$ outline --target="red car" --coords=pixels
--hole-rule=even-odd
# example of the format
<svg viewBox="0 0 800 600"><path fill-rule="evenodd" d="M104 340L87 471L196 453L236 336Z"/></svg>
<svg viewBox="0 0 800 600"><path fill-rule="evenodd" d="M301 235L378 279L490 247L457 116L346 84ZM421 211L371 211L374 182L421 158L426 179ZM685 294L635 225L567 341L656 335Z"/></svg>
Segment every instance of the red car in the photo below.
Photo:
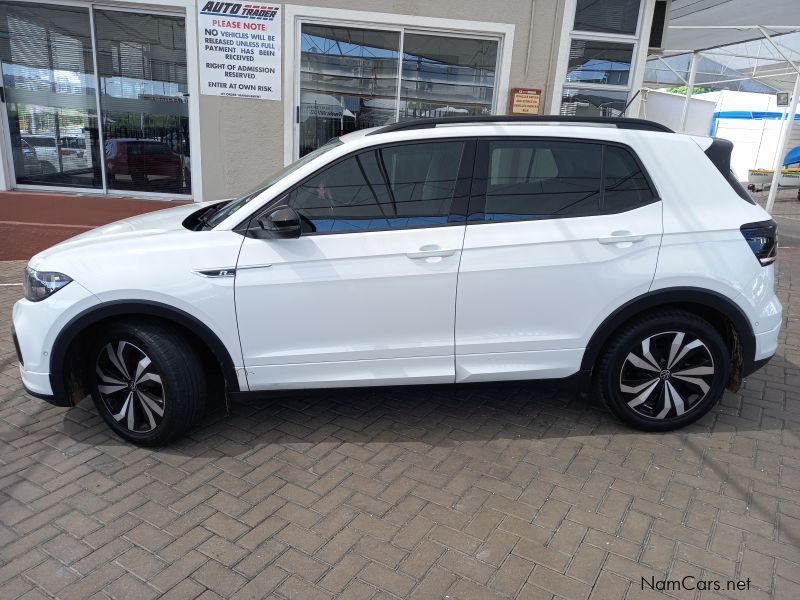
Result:
<svg viewBox="0 0 800 600"><path fill-rule="evenodd" d="M127 138L116 138L105 141L105 153L109 187L122 183L128 178L135 184L146 184L161 181L180 186L183 174L181 156L171 150L167 144L158 141Z"/></svg>

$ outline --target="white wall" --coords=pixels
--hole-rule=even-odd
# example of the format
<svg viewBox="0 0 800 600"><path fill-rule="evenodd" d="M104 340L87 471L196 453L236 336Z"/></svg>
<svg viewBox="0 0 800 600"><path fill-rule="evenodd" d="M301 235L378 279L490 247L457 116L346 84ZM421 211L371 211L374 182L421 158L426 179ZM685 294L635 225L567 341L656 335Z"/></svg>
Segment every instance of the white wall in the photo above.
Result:
<svg viewBox="0 0 800 600"><path fill-rule="evenodd" d="M648 90L645 99L641 102L639 116L648 119L661 123L676 131L680 131L681 120L685 99L684 95L658 90ZM689 103L685 132L696 135L708 135L713 113L715 109L716 103L708 100L692 97Z"/></svg>
<svg viewBox="0 0 800 600"><path fill-rule="evenodd" d="M753 168L772 169L778 148L781 123L778 119L729 119L721 118L716 121L715 136L727 139L734 143L732 158L732 170L741 181L746 181L748 177L748 170ZM777 106L775 95L724 90L724 91L699 94L698 98L716 101L716 112L730 111L783 112L788 108ZM800 127L796 122L787 148L800 145Z"/></svg>

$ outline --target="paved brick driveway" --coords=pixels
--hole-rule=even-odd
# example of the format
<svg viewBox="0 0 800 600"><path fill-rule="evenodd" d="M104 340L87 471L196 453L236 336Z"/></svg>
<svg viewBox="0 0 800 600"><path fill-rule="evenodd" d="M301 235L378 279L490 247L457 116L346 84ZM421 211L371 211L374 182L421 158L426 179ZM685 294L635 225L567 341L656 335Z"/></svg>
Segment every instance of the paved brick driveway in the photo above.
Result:
<svg viewBox="0 0 800 600"><path fill-rule="evenodd" d="M66 411L29 398L21 390L7 326L0 327L0 597L120 598L271 597L292 598L493 598L664 598L664 594L641 589L641 577L750 580L750 591L703 593L700 598L800 598L800 248L782 252L780 288L788 319L778 357L699 424L668 435L641 434L620 426L593 403L551 385L516 384L392 389L285 395L257 403L235 405L232 416L212 415L184 443L156 452L131 447L111 436L89 403ZM0 285L0 312L5 323L20 287ZM18 280L21 262L0 265L0 283ZM676 598L697 597L697 592L672 592Z"/></svg>

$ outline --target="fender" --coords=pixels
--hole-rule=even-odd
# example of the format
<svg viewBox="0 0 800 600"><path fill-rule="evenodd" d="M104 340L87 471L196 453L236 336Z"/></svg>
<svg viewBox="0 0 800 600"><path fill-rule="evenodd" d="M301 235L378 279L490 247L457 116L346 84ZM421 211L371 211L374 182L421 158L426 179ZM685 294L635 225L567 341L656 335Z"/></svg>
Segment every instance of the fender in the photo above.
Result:
<svg viewBox="0 0 800 600"><path fill-rule="evenodd" d="M707 289L690 287L674 287L649 292L632 299L617 309L603 321L592 336L582 359L581 370L585 375L590 375L603 347L613 332L629 319L647 310L661 306L680 304L695 304L714 310L728 319L735 329L741 344L742 356L742 370L745 375L752 372L756 345L754 332L747 316L733 301L719 293Z"/></svg>
<svg viewBox="0 0 800 600"><path fill-rule="evenodd" d="M223 374L228 390L232 392L240 391L234 363L227 349L216 334L205 324L185 311L159 302L143 300L121 300L107 302L90 308L73 317L61 330L53 345L50 360L50 380L54 396L60 406L70 406L64 370L67 348L85 328L105 318L126 315L140 315L160 317L173 322L186 328L198 337L209 349L216 360L221 364Z"/></svg>

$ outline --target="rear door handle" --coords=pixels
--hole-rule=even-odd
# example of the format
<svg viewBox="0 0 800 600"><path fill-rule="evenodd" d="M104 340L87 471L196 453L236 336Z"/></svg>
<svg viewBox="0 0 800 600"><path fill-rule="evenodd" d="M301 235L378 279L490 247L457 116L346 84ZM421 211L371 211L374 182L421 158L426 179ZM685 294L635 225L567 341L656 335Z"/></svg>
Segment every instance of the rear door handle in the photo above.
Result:
<svg viewBox="0 0 800 600"><path fill-rule="evenodd" d="M632 243L640 242L644 240L646 236L633 234L629 231L614 231L609 236L597 238L597 241L602 244Z"/></svg>
<svg viewBox="0 0 800 600"><path fill-rule="evenodd" d="M422 259L432 257L443 257L452 256L456 251L456 249L446 249L442 248L437 245L426 245L419 248L419 250L406 253L406 256L411 259Z"/></svg>

